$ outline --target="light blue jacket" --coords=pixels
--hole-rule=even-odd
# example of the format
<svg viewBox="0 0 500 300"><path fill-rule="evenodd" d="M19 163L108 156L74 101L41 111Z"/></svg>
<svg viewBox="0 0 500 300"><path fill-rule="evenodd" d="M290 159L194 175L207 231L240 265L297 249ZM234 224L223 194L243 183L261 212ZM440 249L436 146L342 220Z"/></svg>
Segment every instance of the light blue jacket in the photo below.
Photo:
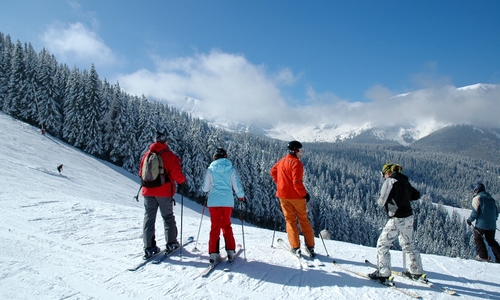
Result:
<svg viewBox="0 0 500 300"><path fill-rule="evenodd" d="M203 185L202 190L208 194L207 207L234 207L234 202L233 191L239 199L245 196L240 179L236 171L231 162L226 158L219 158L211 163L206 172Z"/></svg>

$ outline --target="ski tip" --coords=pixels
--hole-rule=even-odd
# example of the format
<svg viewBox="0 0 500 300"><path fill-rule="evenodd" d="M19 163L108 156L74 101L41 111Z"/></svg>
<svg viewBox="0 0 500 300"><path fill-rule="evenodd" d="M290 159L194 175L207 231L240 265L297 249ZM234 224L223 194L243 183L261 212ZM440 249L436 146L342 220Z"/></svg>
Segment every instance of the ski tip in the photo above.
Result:
<svg viewBox="0 0 500 300"><path fill-rule="evenodd" d="M365 259L364 263L365 261L365 263L369 263L369 260Z"/></svg>

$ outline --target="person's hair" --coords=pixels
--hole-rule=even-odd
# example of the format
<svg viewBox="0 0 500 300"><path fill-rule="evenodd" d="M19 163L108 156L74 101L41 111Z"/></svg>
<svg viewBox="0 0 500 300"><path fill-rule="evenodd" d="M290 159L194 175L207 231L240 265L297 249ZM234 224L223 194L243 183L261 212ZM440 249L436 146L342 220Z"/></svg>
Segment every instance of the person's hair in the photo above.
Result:
<svg viewBox="0 0 500 300"><path fill-rule="evenodd" d="M396 172L401 173L403 169L401 165L397 164L393 164L395 165L392 165L391 170L391 172Z"/></svg>
<svg viewBox="0 0 500 300"><path fill-rule="evenodd" d="M221 148L217 148L215 153L214 155L214 159L216 160L220 158L226 158L227 156L227 151L226 153L225 149Z"/></svg>

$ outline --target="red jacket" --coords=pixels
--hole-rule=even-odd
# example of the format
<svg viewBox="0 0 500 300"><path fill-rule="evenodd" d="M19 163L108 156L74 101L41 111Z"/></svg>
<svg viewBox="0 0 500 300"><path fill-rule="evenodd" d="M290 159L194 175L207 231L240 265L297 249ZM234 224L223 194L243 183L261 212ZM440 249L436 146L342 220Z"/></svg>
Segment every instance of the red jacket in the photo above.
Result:
<svg viewBox="0 0 500 300"><path fill-rule="evenodd" d="M142 172L142 167L145 159L148 155L150 151L159 152L163 150L168 150L160 154L163 162L166 174L168 174L169 181L163 185L159 187L148 188L146 187L142 187L142 195L145 196L174 197L173 196L176 192L176 183L181 184L185 182L186 178L182 172L182 168L180 163L180 159L171 151L170 151L165 143L156 142L151 144L149 150L145 153L141 159L139 170L139 175L141 178Z"/></svg>
<svg viewBox="0 0 500 300"><path fill-rule="evenodd" d="M307 192L303 184L303 166L300 160L294 155L288 154L277 162L271 169L270 173L277 186L276 196L281 199L299 199L304 198Z"/></svg>

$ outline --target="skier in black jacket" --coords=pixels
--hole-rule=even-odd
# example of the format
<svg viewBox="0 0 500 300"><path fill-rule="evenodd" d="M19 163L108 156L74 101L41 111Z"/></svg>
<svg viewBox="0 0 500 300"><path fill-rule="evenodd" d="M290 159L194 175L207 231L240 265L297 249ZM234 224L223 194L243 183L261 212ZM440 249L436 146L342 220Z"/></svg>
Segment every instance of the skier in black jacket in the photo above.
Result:
<svg viewBox="0 0 500 300"><path fill-rule="evenodd" d="M399 242L403 251L409 255L410 265L409 271L406 275L417 279L421 277L423 273L422 263L419 251L415 247L413 239L413 228L414 218L410 201L416 200L420 198L420 192L410 184L407 176L401 173L402 167L397 164L385 164L382 169L382 176L386 179L383 184L379 198L377 202L379 206L384 207L389 218L377 242L377 263L378 269L374 272L369 274L370 278L385 281L391 276L391 260L389 251L395 239L399 237Z"/></svg>

